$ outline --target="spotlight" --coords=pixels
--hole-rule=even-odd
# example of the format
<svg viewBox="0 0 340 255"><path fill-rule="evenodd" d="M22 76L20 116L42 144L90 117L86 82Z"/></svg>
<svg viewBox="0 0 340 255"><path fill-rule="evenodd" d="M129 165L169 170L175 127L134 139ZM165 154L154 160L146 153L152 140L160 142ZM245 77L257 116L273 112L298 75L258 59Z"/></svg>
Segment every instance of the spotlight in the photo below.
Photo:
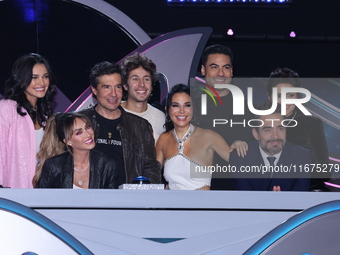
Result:
<svg viewBox="0 0 340 255"><path fill-rule="evenodd" d="M293 0L166 0L168 4L168 6L191 6L218 7L224 6L243 7L250 7L248 6L257 7L262 7L266 8L271 7L275 8L276 7L280 8L289 7Z"/></svg>
<svg viewBox="0 0 340 255"><path fill-rule="evenodd" d="M234 34L234 33L232 29L228 29L227 33L225 33L229 36L235 35Z"/></svg>
<svg viewBox="0 0 340 255"><path fill-rule="evenodd" d="M293 31L291 31L289 35L290 38L295 38L296 37L296 33Z"/></svg>

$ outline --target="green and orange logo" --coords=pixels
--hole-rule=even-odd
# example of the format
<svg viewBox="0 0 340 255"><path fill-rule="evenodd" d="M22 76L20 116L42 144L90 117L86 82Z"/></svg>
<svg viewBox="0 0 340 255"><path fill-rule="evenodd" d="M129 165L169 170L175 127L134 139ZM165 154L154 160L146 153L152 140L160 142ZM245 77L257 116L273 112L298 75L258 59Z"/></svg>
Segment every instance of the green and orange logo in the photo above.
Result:
<svg viewBox="0 0 340 255"><path fill-rule="evenodd" d="M202 84L207 88L199 88L203 91L209 95L213 101L216 107L217 106L217 102L215 98L216 97L217 97L218 100L220 105L222 105L222 101L219 94L218 93L213 87L205 83ZM216 96L214 96L215 94ZM209 91L210 90L212 91Z"/></svg>

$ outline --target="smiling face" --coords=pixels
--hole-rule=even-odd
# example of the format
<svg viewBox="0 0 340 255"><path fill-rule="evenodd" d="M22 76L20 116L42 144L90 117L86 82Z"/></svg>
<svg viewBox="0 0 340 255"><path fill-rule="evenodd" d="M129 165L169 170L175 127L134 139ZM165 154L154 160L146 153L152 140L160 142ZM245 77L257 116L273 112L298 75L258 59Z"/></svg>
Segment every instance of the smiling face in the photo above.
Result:
<svg viewBox="0 0 340 255"><path fill-rule="evenodd" d="M92 91L95 95L98 103L96 109L99 114L106 118L113 119L120 117L120 112L117 107L120 105L122 97L122 92L123 92L121 75L117 73L113 74L100 76L98 79L99 82L96 88L91 87Z"/></svg>
<svg viewBox="0 0 340 255"><path fill-rule="evenodd" d="M32 73L32 78L31 82L26 89L24 93L25 93L26 97L33 107L35 106L38 99L39 98L43 98L46 94L48 88L50 84L50 81L49 74L44 64L37 64L33 66Z"/></svg>
<svg viewBox="0 0 340 255"><path fill-rule="evenodd" d="M278 103L282 104L281 103L281 88L286 87L295 87L291 84L287 83L280 83L275 86L277 88L278 98ZM291 115L293 112L296 106L293 104L287 104L286 107L286 115L287 117ZM298 98L298 94L296 93L287 93L286 96L287 99L293 99Z"/></svg>
<svg viewBox="0 0 340 255"><path fill-rule="evenodd" d="M270 156L272 156L280 152L283 148L286 142L286 129L281 124L283 117L279 113L275 113L270 115L265 116L261 116L261 120L265 123L261 127L257 129L253 128L252 132L256 140L258 140L261 148ZM276 119L276 122L271 120Z"/></svg>
<svg viewBox="0 0 340 255"><path fill-rule="evenodd" d="M128 100L134 101L137 102L147 102L151 94L152 88L152 81L150 73L147 71L142 67L138 67L130 72L127 83L127 85L123 85L128 92Z"/></svg>
<svg viewBox="0 0 340 255"><path fill-rule="evenodd" d="M72 133L71 137L67 140L64 140L64 142L72 147L74 154L78 151L87 151L92 149L95 147L94 136L94 132L90 124L91 123L86 123L83 119L79 118L75 118L75 120L73 126Z"/></svg>
<svg viewBox="0 0 340 255"><path fill-rule="evenodd" d="M173 95L172 100L169 111L170 118L173 122L175 128L178 127L188 127L192 118L192 114L191 99L189 95L183 92L181 93L177 93Z"/></svg>
<svg viewBox="0 0 340 255"><path fill-rule="evenodd" d="M201 72L203 76L205 76L206 81L209 85L213 86L216 84L230 84L232 76L233 76L233 70L230 56L223 54L210 54L208 57L206 64L201 66ZM226 90L224 89L215 89L219 91L222 90Z"/></svg>

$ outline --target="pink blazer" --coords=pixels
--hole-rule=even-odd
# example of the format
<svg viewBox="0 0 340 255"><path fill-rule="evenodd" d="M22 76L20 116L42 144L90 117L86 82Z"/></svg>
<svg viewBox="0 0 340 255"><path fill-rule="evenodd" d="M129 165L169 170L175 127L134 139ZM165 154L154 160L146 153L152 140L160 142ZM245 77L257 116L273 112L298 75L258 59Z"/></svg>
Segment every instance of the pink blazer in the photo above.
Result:
<svg viewBox="0 0 340 255"><path fill-rule="evenodd" d="M21 116L16 112L17 103L12 100L0 100L0 184L5 187L16 188L33 188L32 183L32 179L35 173L36 161L36 137L33 123L29 115Z"/></svg>

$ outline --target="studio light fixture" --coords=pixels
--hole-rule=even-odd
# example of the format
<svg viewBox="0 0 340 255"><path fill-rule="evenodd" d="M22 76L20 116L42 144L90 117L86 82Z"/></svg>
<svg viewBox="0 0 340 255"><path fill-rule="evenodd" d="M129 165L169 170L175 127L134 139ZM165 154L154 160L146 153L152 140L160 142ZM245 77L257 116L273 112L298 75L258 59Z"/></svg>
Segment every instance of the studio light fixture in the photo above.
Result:
<svg viewBox="0 0 340 255"><path fill-rule="evenodd" d="M230 36L234 35L234 33L232 29L228 29L226 33L229 37Z"/></svg>
<svg viewBox="0 0 340 255"><path fill-rule="evenodd" d="M289 35L290 38L295 38L296 37L296 33L293 31L291 31Z"/></svg>

